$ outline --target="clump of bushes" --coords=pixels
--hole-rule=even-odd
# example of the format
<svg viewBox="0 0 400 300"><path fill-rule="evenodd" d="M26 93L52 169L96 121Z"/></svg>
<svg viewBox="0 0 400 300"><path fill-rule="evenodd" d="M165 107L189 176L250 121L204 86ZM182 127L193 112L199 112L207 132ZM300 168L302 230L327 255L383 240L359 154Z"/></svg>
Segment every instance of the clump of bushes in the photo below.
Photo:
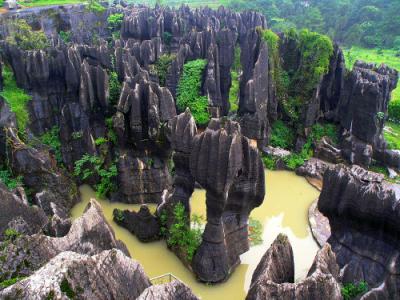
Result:
<svg viewBox="0 0 400 300"><path fill-rule="evenodd" d="M282 120L278 120L274 122L272 126L272 130L270 140L270 145L274 147L277 147L285 149L290 149L293 147L295 136L293 130L286 125Z"/></svg>
<svg viewBox="0 0 400 300"><path fill-rule="evenodd" d="M344 299L344 300L348 300L355 299L356 297L361 295L367 292L368 290L368 284L364 281L362 281L357 284L349 283L344 284L342 288L341 287L341 292Z"/></svg>
<svg viewBox="0 0 400 300"><path fill-rule="evenodd" d="M55 126L52 129L43 134L40 138L41 142L46 145L47 145L52 149L53 149L57 163L62 164L63 160L62 159L61 146L61 142L59 138L59 134L60 130L59 127Z"/></svg>
<svg viewBox="0 0 400 300"><path fill-rule="evenodd" d="M199 222L198 218L195 218L190 226L188 222L186 214L185 209L182 203L177 203L174 208L173 213L174 217L174 221L169 229L167 241L168 246L173 247L177 247L185 254L188 261L191 262L196 251L200 245L202 240L202 234L201 225ZM161 216L161 222L165 223L167 218L166 214ZM165 226L163 226L164 230L163 231L165 234Z"/></svg>
<svg viewBox="0 0 400 300"><path fill-rule="evenodd" d="M80 178L81 180L85 180L93 176L97 176L100 178L100 182L95 185L96 193L98 197L103 197L112 192L116 191L116 187L114 179L118 174L117 168L114 163L107 167L105 165L104 159L100 158L99 156L86 154L79 160L75 162L74 175Z"/></svg>
<svg viewBox="0 0 400 300"><path fill-rule="evenodd" d="M177 92L177 106L180 111L184 111L188 107L189 107L195 120L197 124L201 126L205 126L209 122L210 118L208 111L208 100L207 96L201 96L200 93L202 82L202 78L204 70L207 64L207 60L199 59L198 60L190 61L184 65L183 74L179 82Z"/></svg>
<svg viewBox="0 0 400 300"><path fill-rule="evenodd" d="M43 50L49 46L49 42L45 34L42 30L36 31L32 30L31 26L23 19L15 19L10 24L10 35L5 39L9 43L15 45L24 50Z"/></svg>
<svg viewBox="0 0 400 300"><path fill-rule="evenodd" d="M122 87L122 84L119 82L117 73L114 71L113 71L109 73L109 100L110 104L115 105L119 104L118 103Z"/></svg>
<svg viewBox="0 0 400 300"><path fill-rule="evenodd" d="M231 81L232 79L231 87L229 91L229 95L230 111L235 113L238 109L239 87L239 79L242 68L240 58L241 54L241 50L239 46L235 47L234 57L234 61L231 72Z"/></svg>
<svg viewBox="0 0 400 300"><path fill-rule="evenodd" d="M109 15L107 19L108 27L111 31L117 31L121 29L122 24L124 17L125 16L121 13L117 13Z"/></svg>
<svg viewBox="0 0 400 300"><path fill-rule="evenodd" d="M159 78L159 81L161 86L165 86L166 85L166 81L169 69L173 61L176 57L176 55L163 54L157 61L155 65L155 69L156 73Z"/></svg>
<svg viewBox="0 0 400 300"><path fill-rule="evenodd" d="M13 176L9 169L0 166L0 181L4 184L6 185L9 190L12 190L18 187L23 185L22 182L23 177L21 176L16 176L18 177Z"/></svg>

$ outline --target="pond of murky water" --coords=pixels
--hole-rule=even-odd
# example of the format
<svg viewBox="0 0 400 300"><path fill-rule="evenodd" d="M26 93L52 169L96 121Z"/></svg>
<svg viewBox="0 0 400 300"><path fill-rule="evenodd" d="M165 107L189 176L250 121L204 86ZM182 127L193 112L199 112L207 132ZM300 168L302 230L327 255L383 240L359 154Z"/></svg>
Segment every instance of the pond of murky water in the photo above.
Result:
<svg viewBox="0 0 400 300"><path fill-rule="evenodd" d="M252 274L261 258L279 233L284 233L288 236L293 248L296 272L295 276L297 280L305 277L319 248L312 237L309 227L307 214L309 206L318 196L319 192L309 184L305 179L287 171L268 171L266 173L266 198L263 204L252 212L251 217L263 223L263 244L253 247L246 253L241 256L242 263L235 271L228 281L219 285L211 286L197 282L193 275L167 247L164 241L143 244L133 235L112 221L112 213L115 208L123 209L138 210L140 206L117 203L112 203L105 199L97 198L94 191L88 186L80 187L82 201L73 208L71 213L73 218L81 216L86 206L91 198L96 198L102 207L106 218L113 227L117 238L123 241L127 246L132 257L140 262L149 278L171 273L193 289L195 294L205 300L218 300L222 299L237 300L244 299L250 284ZM191 199L192 213L205 216L205 190L196 190ZM154 211L156 205L150 206Z"/></svg>

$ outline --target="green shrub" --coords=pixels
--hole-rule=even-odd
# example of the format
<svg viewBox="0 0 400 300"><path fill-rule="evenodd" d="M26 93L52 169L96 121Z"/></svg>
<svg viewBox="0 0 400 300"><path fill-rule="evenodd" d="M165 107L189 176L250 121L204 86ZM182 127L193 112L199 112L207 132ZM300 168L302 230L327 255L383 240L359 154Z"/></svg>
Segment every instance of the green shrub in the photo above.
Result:
<svg viewBox="0 0 400 300"><path fill-rule="evenodd" d="M87 7L89 11L97 14L101 14L105 12L106 10L106 8L100 4L98 0L89 0L89 3Z"/></svg>
<svg viewBox="0 0 400 300"><path fill-rule="evenodd" d="M17 119L18 127L20 131L24 132L27 124L29 121L29 115L27 107L27 103L30 101L31 97L27 94L22 89L18 88L13 73L9 67L5 66L4 65L3 72L4 86L3 91L0 92L0 96L3 97L10 107L11 111L15 113Z"/></svg>
<svg viewBox="0 0 400 300"><path fill-rule="evenodd" d="M60 284L60 289L68 298L73 299L75 298L76 294L71 287L67 279L65 277Z"/></svg>
<svg viewBox="0 0 400 300"><path fill-rule="evenodd" d="M166 85L166 81L169 69L173 61L176 57L176 55L163 54L159 59L158 59L155 65L155 69L156 73L159 78L159 81L161 86L165 86Z"/></svg>
<svg viewBox="0 0 400 300"><path fill-rule="evenodd" d="M0 289L4 289L15 284L16 283L26 278L27 277L13 277L15 278L8 279L1 282L0 283Z"/></svg>
<svg viewBox="0 0 400 300"><path fill-rule="evenodd" d="M274 170L276 167L276 158L272 156L264 155L262 158L263 163L265 167L266 168L270 170Z"/></svg>
<svg viewBox="0 0 400 300"><path fill-rule="evenodd" d="M23 185L22 182L23 176L13 177L11 173L8 169L1 169L0 172L0 181L4 184L6 185L9 190L12 190L18 187Z"/></svg>
<svg viewBox="0 0 400 300"><path fill-rule="evenodd" d="M60 38L67 44L71 42L72 35L71 31L60 31L59 34Z"/></svg>
<svg viewBox="0 0 400 300"><path fill-rule="evenodd" d="M83 132L81 131L75 131L77 132L72 132L71 136L73 140L77 140L83 137Z"/></svg>
<svg viewBox="0 0 400 300"><path fill-rule="evenodd" d="M368 284L364 281L362 281L357 284L349 283L344 284L344 285L341 290L342 295L344 299L344 300L348 300L355 299L356 297L365 293L368 291Z"/></svg>
<svg viewBox="0 0 400 300"><path fill-rule="evenodd" d="M41 136L40 139L43 144L47 145L53 149L55 153L55 157L58 163L60 164L63 162L62 158L61 147L61 143L59 137L60 128L56 126L55 125L52 129Z"/></svg>
<svg viewBox="0 0 400 300"><path fill-rule="evenodd" d="M109 73L109 100L110 104L115 105L119 104L118 103L122 87L122 84L119 82L117 73L113 71Z"/></svg>
<svg viewBox="0 0 400 300"><path fill-rule="evenodd" d="M171 247L177 247L183 251L186 255L187 261L192 261L194 255L197 249L200 245L202 240L202 233L200 224L195 224L195 222L192 223L193 228L188 227L188 222L186 214L185 209L182 203L179 203L175 205L173 212L174 216L174 222L171 226L169 230L169 235L167 240L167 244Z"/></svg>
<svg viewBox="0 0 400 300"><path fill-rule="evenodd" d="M25 19L16 19L10 22L10 35L5 39L9 43L15 45L24 50L43 50L49 46L49 42L45 34L42 30L37 31L33 31L30 25L26 21Z"/></svg>
<svg viewBox="0 0 400 300"><path fill-rule="evenodd" d="M309 138L311 142L316 143L318 142L325 136L330 138L334 145L338 144L339 140L338 133L338 129L336 125L331 123L322 124L318 123L314 125L313 124Z"/></svg>
<svg viewBox="0 0 400 300"><path fill-rule="evenodd" d="M108 27L111 31L117 31L121 29L122 21L123 23L124 15L121 13L115 13L117 14L113 14L109 15L107 19Z"/></svg>
<svg viewBox="0 0 400 300"><path fill-rule="evenodd" d="M163 42L169 47L171 44L173 36L170 32L164 32L163 35Z"/></svg>
<svg viewBox="0 0 400 300"><path fill-rule="evenodd" d="M6 241L13 241L17 239L17 238L21 236L21 233L20 233L14 229L10 228L7 228L4 232L3 234Z"/></svg>
<svg viewBox="0 0 400 300"><path fill-rule="evenodd" d="M79 160L75 162L74 175L84 180L95 175L100 176L100 182L95 185L96 193L98 197L103 197L112 192L116 191L116 187L114 179L118 174L117 168L115 164L111 164L111 166L107 168L103 165L105 164L103 159L97 156L93 155L93 156L86 154Z"/></svg>
<svg viewBox="0 0 400 300"><path fill-rule="evenodd" d="M274 147L277 147L285 149L290 149L292 148L294 143L295 135L292 129L287 126L282 120L278 120L274 122L272 126L272 130L270 140L270 145Z"/></svg>
<svg viewBox="0 0 400 300"><path fill-rule="evenodd" d="M118 209L115 209L113 212L114 220L117 220L115 221L120 223L123 222L125 218L122 210Z"/></svg>
<svg viewBox="0 0 400 300"><path fill-rule="evenodd" d="M184 65L183 73L178 85L177 94L177 107L182 113L188 106L197 124L201 126L205 126L209 122L210 118L208 111L208 100L207 96L201 96L200 93L202 82L202 78L204 70L207 64L207 60L197 59L199 60L190 61Z"/></svg>
<svg viewBox="0 0 400 300"><path fill-rule="evenodd" d="M231 72L231 77L232 81L231 86L229 91L229 95L230 111L235 112L238 110L239 88L240 85L239 80L239 74L241 73L242 69L240 58L241 54L241 50L239 46L235 46L235 52L234 61Z"/></svg>

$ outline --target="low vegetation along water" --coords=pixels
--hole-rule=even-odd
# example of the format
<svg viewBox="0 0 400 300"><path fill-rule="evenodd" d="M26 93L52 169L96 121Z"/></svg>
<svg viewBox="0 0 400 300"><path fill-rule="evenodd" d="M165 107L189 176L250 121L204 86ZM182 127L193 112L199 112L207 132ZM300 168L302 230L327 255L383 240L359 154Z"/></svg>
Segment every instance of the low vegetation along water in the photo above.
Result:
<svg viewBox="0 0 400 300"><path fill-rule="evenodd" d="M98 199L92 189L88 186L81 186L80 190L82 201L73 208L72 213L73 219L81 216L86 206L91 198L97 198L103 209L106 218L115 230L116 236L126 244L132 257L141 263L149 277L153 278L170 272L191 287L196 295L205 300L222 299L244 299L251 280L251 276L262 256L279 233L287 234L293 246L296 268L296 280L305 277L316 253L318 248L310 233L307 215L309 206L318 196L319 192L307 183L305 179L287 171L266 171L266 198L262 206L252 211L251 218L260 221L263 225L263 243L253 247L241 257L242 263L235 271L229 280L225 283L214 286L205 285L197 282L192 273L186 269L177 257L167 249L166 243L162 241L145 244L138 241L138 239L126 230L112 221L112 213L114 208L135 210L139 210L139 205L133 205L118 203L112 203L104 199ZM205 216L206 212L205 199L205 190L196 190L191 199L192 213ZM155 204L150 207L155 210Z"/></svg>

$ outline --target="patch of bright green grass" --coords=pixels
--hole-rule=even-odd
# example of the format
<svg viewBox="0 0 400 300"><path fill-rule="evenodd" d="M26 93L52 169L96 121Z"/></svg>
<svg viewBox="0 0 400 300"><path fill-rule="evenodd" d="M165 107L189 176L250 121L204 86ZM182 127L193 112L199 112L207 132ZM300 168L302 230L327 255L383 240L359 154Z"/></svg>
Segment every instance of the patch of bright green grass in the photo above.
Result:
<svg viewBox="0 0 400 300"><path fill-rule="evenodd" d="M351 69L354 64L355 60L362 60L368 62L372 62L380 64L383 63L387 65L392 68L394 68L400 71L400 58L395 55L399 52L391 49L377 50L379 49L369 49L357 47L354 46L349 49L345 49L344 51L346 62L346 67ZM393 91L392 96L392 101L400 101L400 83L397 88Z"/></svg>
<svg viewBox="0 0 400 300"><path fill-rule="evenodd" d="M18 5L19 4L24 7L31 7L48 6L59 5L78 4L86 4L87 2L75 0L34 0L30 1L18 1Z"/></svg>
<svg viewBox="0 0 400 300"><path fill-rule="evenodd" d="M12 112L14 112L16 116L19 129L22 131L24 131L29 120L29 114L27 108L27 104L31 97L23 90L17 87L17 85L13 73L9 67L5 66L3 70L4 87L2 92L0 92L0 96L2 96L9 105Z"/></svg>
<svg viewBox="0 0 400 300"><path fill-rule="evenodd" d="M396 124L391 122L387 122L386 125L384 132L384 135L385 139L388 143L389 148L392 149L396 149L400 150L400 124Z"/></svg>

